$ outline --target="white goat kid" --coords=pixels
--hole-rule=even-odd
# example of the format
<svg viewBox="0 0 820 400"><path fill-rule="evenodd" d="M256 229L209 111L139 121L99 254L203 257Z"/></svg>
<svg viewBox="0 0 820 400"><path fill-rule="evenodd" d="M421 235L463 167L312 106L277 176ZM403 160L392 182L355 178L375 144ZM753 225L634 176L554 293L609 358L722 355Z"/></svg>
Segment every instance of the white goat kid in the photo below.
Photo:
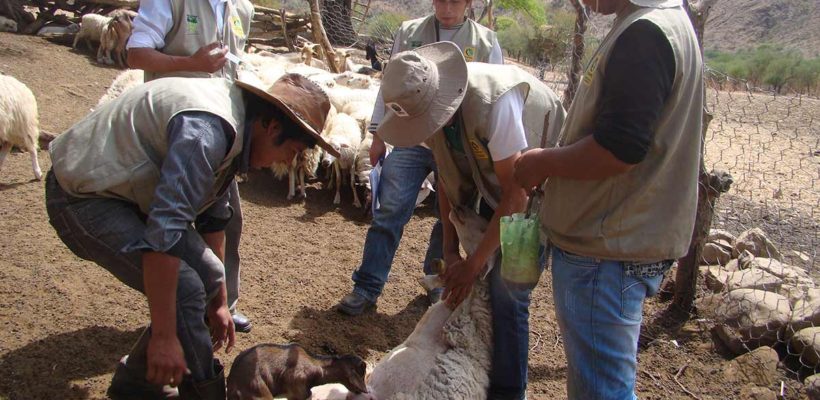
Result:
<svg viewBox="0 0 820 400"><path fill-rule="evenodd" d="M89 49L93 49L91 41L99 43L106 27L113 18L97 14L90 13L82 16L80 30L76 35L72 47L76 49L80 40L84 40Z"/></svg>
<svg viewBox="0 0 820 400"><path fill-rule="evenodd" d="M39 146L38 140L39 134L39 119L36 98L27 86L12 76L0 75L0 168L13 146L24 149L30 154L32 167L34 175L37 180L42 180L42 172L39 165L37 153Z"/></svg>

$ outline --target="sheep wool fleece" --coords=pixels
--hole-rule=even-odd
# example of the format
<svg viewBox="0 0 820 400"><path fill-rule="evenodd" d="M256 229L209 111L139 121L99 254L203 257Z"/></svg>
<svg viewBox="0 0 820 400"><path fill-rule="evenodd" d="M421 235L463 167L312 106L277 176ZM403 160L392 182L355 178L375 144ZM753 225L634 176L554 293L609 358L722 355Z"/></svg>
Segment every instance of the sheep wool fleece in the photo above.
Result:
<svg viewBox="0 0 820 400"><path fill-rule="evenodd" d="M217 170L216 187L200 212L215 202L221 183L232 177L231 163L241 152L244 135L238 135L244 124L244 105L241 89L222 78L169 78L146 83L103 105L55 139L49 147L54 172L63 190L75 197L94 197L99 196L129 200L138 205L143 213L148 214L156 186L159 182L162 162L167 150L167 125L174 116L183 111L204 111L220 117L233 128L234 138L233 145Z"/></svg>

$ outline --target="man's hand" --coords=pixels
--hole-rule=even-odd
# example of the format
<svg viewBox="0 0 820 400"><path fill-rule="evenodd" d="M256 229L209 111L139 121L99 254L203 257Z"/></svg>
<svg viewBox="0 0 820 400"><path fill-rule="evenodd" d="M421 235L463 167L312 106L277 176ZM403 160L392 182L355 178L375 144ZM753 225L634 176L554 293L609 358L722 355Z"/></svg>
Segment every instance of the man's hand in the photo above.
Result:
<svg viewBox="0 0 820 400"><path fill-rule="evenodd" d="M374 135L371 147L370 146L369 154L371 166L375 166L378 162L384 155L386 152L386 146L383 140L382 140L377 136Z"/></svg>
<svg viewBox="0 0 820 400"><path fill-rule="evenodd" d="M180 384L184 375L188 373L182 347L175 333L165 334L158 334L153 330L148 344L147 355L147 369L146 380L151 383L158 385L167 385L176 386Z"/></svg>
<svg viewBox="0 0 820 400"><path fill-rule="evenodd" d="M212 73L221 69L227 61L226 55L229 50L225 47L220 48L220 42L215 42L204 46L191 56L192 70L201 71Z"/></svg>
<svg viewBox="0 0 820 400"><path fill-rule="evenodd" d="M546 178L541 172L543 169L540 164L545 149L532 149L522 154L516 161L514 167L514 178L517 184L529 192L534 187L542 184Z"/></svg>
<svg viewBox="0 0 820 400"><path fill-rule="evenodd" d="M224 298L220 298L220 296L216 296L209 304L206 311L210 327L213 346L213 352L217 351L227 344L225 351L227 354L232 350L235 342L235 329L234 322Z"/></svg>
<svg viewBox="0 0 820 400"><path fill-rule="evenodd" d="M473 285L481 270L481 265L476 265L469 256L467 260L460 260L448 265L443 277L445 284L445 291L443 298L450 309L455 309L471 292Z"/></svg>

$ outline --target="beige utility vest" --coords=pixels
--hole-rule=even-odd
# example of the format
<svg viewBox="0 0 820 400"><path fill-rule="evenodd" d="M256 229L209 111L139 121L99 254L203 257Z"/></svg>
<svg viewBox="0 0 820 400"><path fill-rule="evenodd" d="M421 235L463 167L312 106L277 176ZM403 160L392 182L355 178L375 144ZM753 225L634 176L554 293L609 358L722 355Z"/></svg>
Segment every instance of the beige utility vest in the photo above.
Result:
<svg viewBox="0 0 820 400"><path fill-rule="evenodd" d="M529 148L539 147L544 130L546 117L549 112L549 124L547 132L547 144L554 144L565 117L565 113L558 96L542 82L516 66L479 63L468 63L468 85L460 110L461 141L465 152L463 156L451 148L443 132L438 130L427 142L433 152L438 170L438 177L444 184L448 199L454 207L472 208L480 194L491 208L497 208L503 192L494 170L494 160L490 156L488 145L490 139L489 118L492 109L501 96L513 89L524 88L525 100L522 119Z"/></svg>
<svg viewBox="0 0 820 400"><path fill-rule="evenodd" d="M244 123L244 106L241 89L222 78L165 78L146 83L126 92L121 96L103 105L57 137L50 145L52 168L61 187L69 194L79 197L108 197L126 200L139 205L141 211L147 214L158 182L163 161L168 151L167 126L172 117L183 111L203 111L219 116L233 128L234 140L231 148L216 172L216 184L209 198L199 211L203 211L214 202L219 190L232 173L231 163L241 152L243 140L242 130Z"/></svg>
<svg viewBox="0 0 820 400"><path fill-rule="evenodd" d="M171 4L173 27L165 36L165 47L158 50L164 54L175 56L191 56L203 46L219 41L228 47L229 52L241 57L249 31L254 9L252 4L247 0L226 0L222 27L217 27L216 15L208 0L169 0ZM145 72L145 81L171 76L184 77L206 77L217 76L226 77L230 80L235 79L237 65L229 60L222 69L212 74L196 71L177 71L165 73Z"/></svg>
<svg viewBox="0 0 820 400"><path fill-rule="evenodd" d="M545 187L545 198L540 214L543 232L552 243L569 252L610 260L649 262L678 258L686 254L692 235L696 212L698 171L701 154L701 137L703 102L702 60L695 34L685 11L680 7L660 9L632 6L629 10L617 17L611 30L592 57L582 78L562 132L562 146L570 145L593 133L595 122L601 108L600 99L603 81L607 78L605 68L615 42L625 29L638 20L649 20L664 32L673 50L676 68L673 86L657 123L646 158L628 172L600 180L581 180L551 177Z"/></svg>
<svg viewBox="0 0 820 400"><path fill-rule="evenodd" d="M470 19L466 19L451 40L461 49L467 61L488 62L494 44L496 40L496 33ZM399 46L398 51L410 50L426 44L436 43L437 36L435 15L431 15L426 17L403 22L396 36Z"/></svg>

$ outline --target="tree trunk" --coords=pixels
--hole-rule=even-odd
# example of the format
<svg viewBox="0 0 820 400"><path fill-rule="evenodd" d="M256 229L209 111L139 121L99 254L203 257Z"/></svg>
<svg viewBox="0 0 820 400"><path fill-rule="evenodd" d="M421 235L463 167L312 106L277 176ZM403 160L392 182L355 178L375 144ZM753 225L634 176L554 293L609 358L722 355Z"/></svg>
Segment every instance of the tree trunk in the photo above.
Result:
<svg viewBox="0 0 820 400"><path fill-rule="evenodd" d="M495 30L494 26L495 20L494 14L493 11L494 4L493 0L488 0L487 5L487 27L491 30Z"/></svg>
<svg viewBox="0 0 820 400"><path fill-rule="evenodd" d="M570 0L576 11L576 20L573 39L573 48L570 69L568 73L568 83L564 95L563 105L565 109L569 109L578 87L579 80L582 69L582 62L585 50L584 36L586 29L587 18L580 0Z"/></svg>
<svg viewBox="0 0 820 400"><path fill-rule="evenodd" d="M697 280L702 250L711 225L717 200L721 193L728 191L733 179L728 173L720 171L707 172L702 155L699 171L698 198L696 221L689 250L686 256L678 260L673 301L671 305L676 314L687 320L694 303L697 287ZM703 34L709 10L717 0L701 0L691 3L687 0L682 3L689 16L697 36L701 54L703 54ZM703 125L701 134L704 139L713 116L705 108L704 98Z"/></svg>
<svg viewBox="0 0 820 400"><path fill-rule="evenodd" d="M319 9L318 0L309 0L311 15L312 32L314 38L314 42L320 44L323 50L327 62L331 72L338 73L340 72L335 52L328 38L322 23L322 18Z"/></svg>
<svg viewBox="0 0 820 400"><path fill-rule="evenodd" d="M346 46L350 46L356 41L357 37L352 25L351 14L352 4L351 0L322 0L321 5L321 16L322 22L325 27L327 36L331 43L335 45Z"/></svg>

